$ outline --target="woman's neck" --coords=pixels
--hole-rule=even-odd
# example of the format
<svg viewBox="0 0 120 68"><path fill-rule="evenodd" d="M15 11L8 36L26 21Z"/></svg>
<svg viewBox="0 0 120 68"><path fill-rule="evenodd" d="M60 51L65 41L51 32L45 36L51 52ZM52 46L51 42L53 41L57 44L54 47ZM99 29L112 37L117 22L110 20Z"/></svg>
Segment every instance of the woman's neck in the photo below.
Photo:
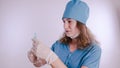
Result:
<svg viewBox="0 0 120 68"><path fill-rule="evenodd" d="M77 47L76 40L72 40L72 41L69 45L70 51L73 52L77 49Z"/></svg>

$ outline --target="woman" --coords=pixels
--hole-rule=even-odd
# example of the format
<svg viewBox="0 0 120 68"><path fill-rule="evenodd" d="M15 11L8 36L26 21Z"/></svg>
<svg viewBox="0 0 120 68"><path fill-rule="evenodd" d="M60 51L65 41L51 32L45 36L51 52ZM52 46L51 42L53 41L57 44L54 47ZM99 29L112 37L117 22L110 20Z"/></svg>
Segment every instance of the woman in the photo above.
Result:
<svg viewBox="0 0 120 68"><path fill-rule="evenodd" d="M101 52L101 50L96 41L90 33L88 29L85 24L83 24L73 19L69 18L65 18L63 19L64 23L64 27L65 31L63 38L62 38L58 41L52 46L52 50L55 52L68 68L99 68L99 64Z"/></svg>
<svg viewBox="0 0 120 68"><path fill-rule="evenodd" d="M64 12L62 20L63 20L64 25L64 29L65 31L62 38L54 43L52 46L52 51L47 48L42 46L44 44L40 44L41 46L39 47L37 47L37 55L41 57L39 58L45 59L46 62L50 64L53 68L99 68L99 64L101 55L101 49L97 42L93 36L90 32L86 25L86 22L89 16L89 8L87 4L86 3L79 0L70 0L66 6L65 12ZM53 56L54 57L54 61L49 61L48 59L46 60L46 56L48 58L48 55L50 60ZM42 48L43 49L49 50L46 52L42 52ZM34 39L33 41L33 45L36 45L36 41ZM39 63L38 66L41 66L41 64L46 64L44 63ZM43 61L41 60L37 60L34 62L39 61ZM64 67L59 67L59 66L63 66ZM41 55L45 55L45 56L41 56ZM45 57L45 58L41 58L44 57ZM37 66L36 64L35 66Z"/></svg>

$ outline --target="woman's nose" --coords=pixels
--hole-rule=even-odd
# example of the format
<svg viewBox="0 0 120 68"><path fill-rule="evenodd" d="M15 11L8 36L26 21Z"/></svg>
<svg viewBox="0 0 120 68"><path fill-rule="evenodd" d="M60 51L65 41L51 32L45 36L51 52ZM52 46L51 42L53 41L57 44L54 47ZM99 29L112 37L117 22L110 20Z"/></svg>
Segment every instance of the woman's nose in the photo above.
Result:
<svg viewBox="0 0 120 68"><path fill-rule="evenodd" d="M66 22L64 22L64 29L68 29L69 27L68 23Z"/></svg>

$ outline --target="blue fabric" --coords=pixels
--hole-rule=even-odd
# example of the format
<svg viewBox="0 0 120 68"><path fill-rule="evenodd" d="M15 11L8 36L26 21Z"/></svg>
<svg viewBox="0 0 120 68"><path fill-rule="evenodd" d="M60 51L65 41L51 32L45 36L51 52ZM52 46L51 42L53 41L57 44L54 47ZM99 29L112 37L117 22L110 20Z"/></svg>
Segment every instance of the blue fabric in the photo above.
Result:
<svg viewBox="0 0 120 68"><path fill-rule="evenodd" d="M71 18L76 20L84 24L86 24L86 22L89 16L89 9L88 5L84 2L79 0L72 0L68 2L65 9L63 16L63 18Z"/></svg>
<svg viewBox="0 0 120 68"><path fill-rule="evenodd" d="M51 49L55 52L65 65L69 68L81 68L81 66L87 66L89 68L99 68L99 64L101 53L101 49L98 45L94 44L90 45L90 47L88 47L82 50L75 50L75 51L71 53L69 49L69 46L65 44L61 43L57 41L58 42L56 42L53 44Z"/></svg>

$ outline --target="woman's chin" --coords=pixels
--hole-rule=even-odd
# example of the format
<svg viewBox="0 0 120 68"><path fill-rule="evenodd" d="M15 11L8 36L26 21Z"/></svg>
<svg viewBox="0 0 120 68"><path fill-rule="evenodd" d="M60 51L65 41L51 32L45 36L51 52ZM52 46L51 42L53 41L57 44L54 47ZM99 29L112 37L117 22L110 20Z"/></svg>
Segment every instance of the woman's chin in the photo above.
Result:
<svg viewBox="0 0 120 68"><path fill-rule="evenodd" d="M66 34L67 37L73 37L69 34Z"/></svg>

